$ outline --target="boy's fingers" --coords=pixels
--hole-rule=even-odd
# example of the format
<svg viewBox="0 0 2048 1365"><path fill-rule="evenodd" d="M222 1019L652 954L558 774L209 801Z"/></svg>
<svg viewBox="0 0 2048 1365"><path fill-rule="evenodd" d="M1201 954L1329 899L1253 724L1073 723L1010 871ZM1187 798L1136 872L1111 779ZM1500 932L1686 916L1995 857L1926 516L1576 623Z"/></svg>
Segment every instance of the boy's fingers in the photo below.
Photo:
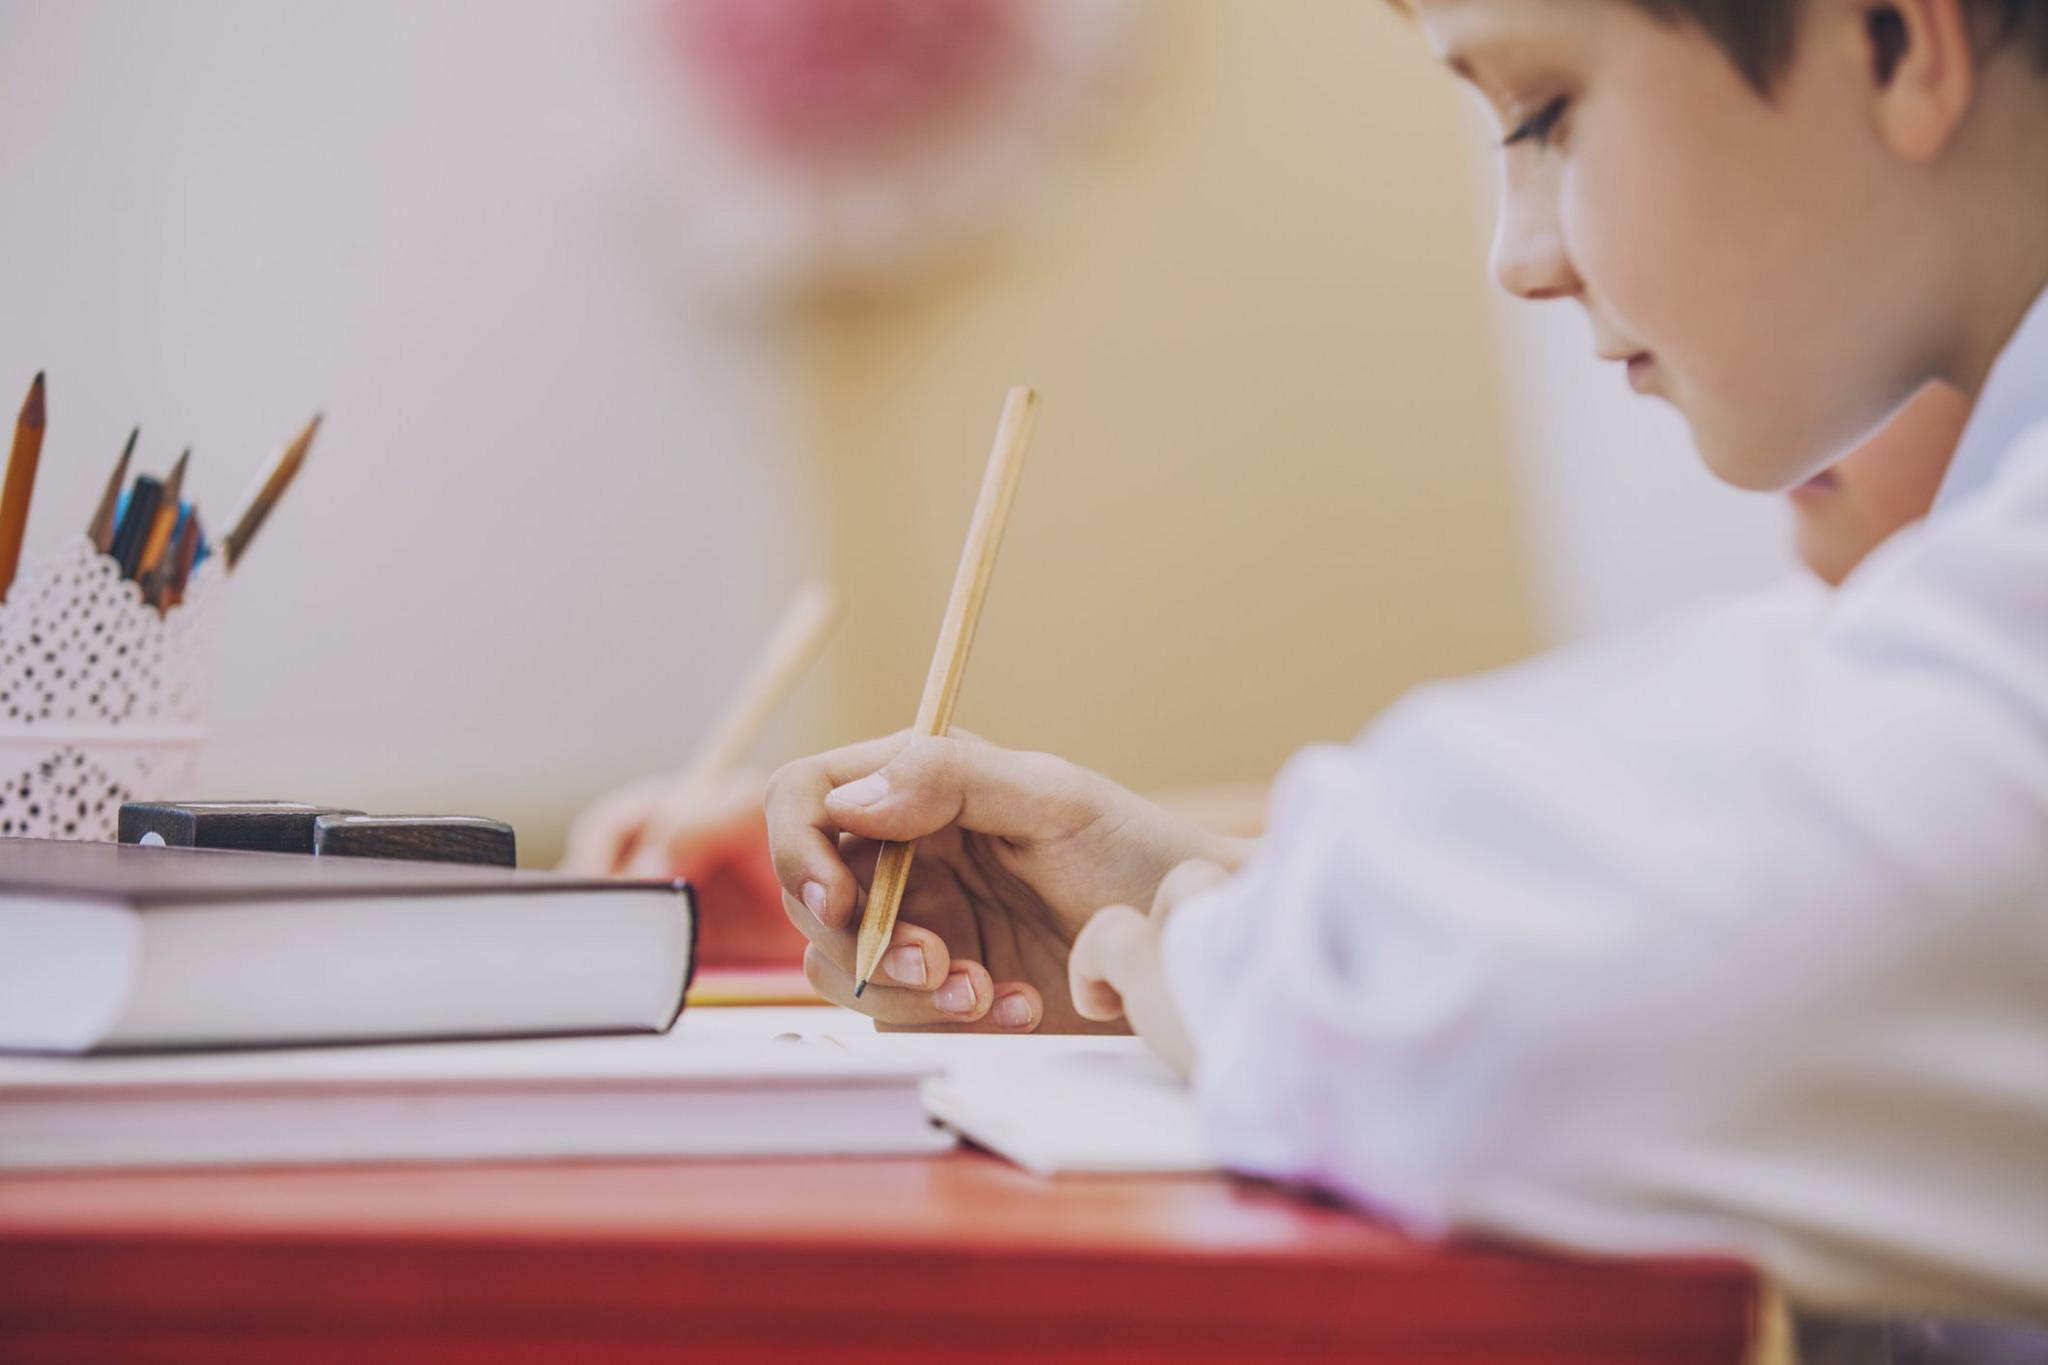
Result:
<svg viewBox="0 0 2048 1365"><path fill-rule="evenodd" d="M1051 755L1011 751L955 735L912 738L875 770L847 780L823 793L822 810L835 828L873 839L906 841L921 838L953 824L985 834L1017 840L1049 840L1077 832L1100 813L1102 805L1093 775Z"/></svg>
<svg viewBox="0 0 2048 1365"><path fill-rule="evenodd" d="M1096 913L1076 938L1070 958L1070 987L1078 1013L1091 1020L1108 1021L1122 1016L1155 1052L1183 1075L1191 1074L1195 1058L1193 1042L1165 979L1159 937L1165 915L1143 916L1128 906L1110 906Z"/></svg>
<svg viewBox="0 0 2048 1365"><path fill-rule="evenodd" d="M1076 1010L1083 1018L1099 1022L1113 1021L1124 1016L1124 1002L1120 987L1151 931L1146 917L1130 906L1106 906L1091 917L1074 941L1069 960L1069 984Z"/></svg>
<svg viewBox="0 0 2048 1365"><path fill-rule="evenodd" d="M851 922L858 899L858 886L839 856L836 841L837 829L823 802L833 787L878 768L908 741L908 732L882 739L869 741L787 764L770 778L763 805L776 875L787 893L827 927L842 928Z"/></svg>
<svg viewBox="0 0 2048 1365"><path fill-rule="evenodd" d="M869 993L881 985L928 990L937 989L956 965L944 940L930 929L901 920L894 927ZM810 947L843 974L850 973L854 964L855 935L850 928L836 928L822 924L802 905L791 905L785 897L785 907L792 921L810 940Z"/></svg>
<svg viewBox="0 0 2048 1365"><path fill-rule="evenodd" d="M986 1019L1002 1031L1021 1033L1035 1031L1043 1020L1044 1012L1042 997L1036 987L1024 982L997 982L994 986L995 999Z"/></svg>
<svg viewBox="0 0 2048 1365"><path fill-rule="evenodd" d="M1088 920L1076 938L1069 956L1070 988L1078 1014L1101 1023L1124 1017L1126 1010L1125 995L1132 985L1134 975L1156 963L1155 941L1162 926L1178 905L1228 880L1228 872L1218 864L1191 859L1176 865L1160 882L1149 917L1124 904L1105 907Z"/></svg>
<svg viewBox="0 0 2048 1365"><path fill-rule="evenodd" d="M848 970L815 942L804 953L804 971L812 987L827 1000L873 1017L879 1023L904 1027L923 1027L970 1024L982 1021L996 1003L997 991L985 967L975 962L953 961L945 975L936 979L936 988L918 989L892 985L879 973L857 999L853 993L854 983Z"/></svg>

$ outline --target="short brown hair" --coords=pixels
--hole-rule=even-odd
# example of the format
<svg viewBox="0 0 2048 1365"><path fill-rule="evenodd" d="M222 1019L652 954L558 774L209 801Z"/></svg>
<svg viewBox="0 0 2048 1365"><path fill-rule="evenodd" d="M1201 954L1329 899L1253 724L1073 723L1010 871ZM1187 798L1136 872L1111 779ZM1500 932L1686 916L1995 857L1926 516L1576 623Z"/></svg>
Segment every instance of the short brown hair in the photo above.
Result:
<svg viewBox="0 0 2048 1365"><path fill-rule="evenodd" d="M1665 20L1695 24L1719 45L1748 81L1761 92L1767 91L1793 57L1799 0L1629 0L1638 6ZM2023 30L2031 30L2036 64L2048 70L2048 0L1964 0L1983 15L1991 41L1999 44Z"/></svg>

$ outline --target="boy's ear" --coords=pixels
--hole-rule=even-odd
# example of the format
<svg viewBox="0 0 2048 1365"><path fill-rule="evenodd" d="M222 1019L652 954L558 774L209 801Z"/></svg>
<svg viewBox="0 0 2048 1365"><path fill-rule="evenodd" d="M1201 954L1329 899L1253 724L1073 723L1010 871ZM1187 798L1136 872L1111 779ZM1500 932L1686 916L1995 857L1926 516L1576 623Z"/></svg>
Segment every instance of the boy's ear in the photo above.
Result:
<svg viewBox="0 0 2048 1365"><path fill-rule="evenodd" d="M1863 44L1875 98L1873 112L1879 134L1895 154L1918 164L1937 159L1960 125L1974 97L1975 71L1967 0L1877 0L1863 8Z"/></svg>

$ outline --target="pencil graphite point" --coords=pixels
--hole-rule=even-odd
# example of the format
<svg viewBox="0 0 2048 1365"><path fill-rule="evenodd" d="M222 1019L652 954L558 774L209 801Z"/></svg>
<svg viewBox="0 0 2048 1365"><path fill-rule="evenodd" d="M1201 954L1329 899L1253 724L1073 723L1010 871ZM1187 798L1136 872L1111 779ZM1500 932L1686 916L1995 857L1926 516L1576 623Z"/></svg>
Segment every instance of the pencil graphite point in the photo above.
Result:
<svg viewBox="0 0 2048 1365"><path fill-rule="evenodd" d="M21 423L26 426L39 429L46 425L45 394L45 373L39 370L34 378L21 412Z"/></svg>
<svg viewBox="0 0 2048 1365"><path fill-rule="evenodd" d="M868 984L866 979L862 979L856 983L853 994L856 999L860 998Z"/></svg>

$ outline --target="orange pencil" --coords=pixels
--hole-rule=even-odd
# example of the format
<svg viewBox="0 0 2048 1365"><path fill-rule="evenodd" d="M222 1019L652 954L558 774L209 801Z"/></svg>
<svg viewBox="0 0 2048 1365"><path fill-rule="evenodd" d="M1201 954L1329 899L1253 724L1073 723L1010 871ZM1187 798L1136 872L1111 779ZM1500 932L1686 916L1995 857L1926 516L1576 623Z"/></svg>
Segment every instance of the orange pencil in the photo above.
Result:
<svg viewBox="0 0 2048 1365"><path fill-rule="evenodd" d="M157 572L169 547L179 514L183 483L191 452L189 446L178 458L165 482L162 497L138 560L135 576L136 581L144 585L147 593L151 577Z"/></svg>
<svg viewBox="0 0 2048 1365"><path fill-rule="evenodd" d="M38 371L19 415L4 482L0 487L0 600L4 598L14 579L18 566L46 423L44 374Z"/></svg>

